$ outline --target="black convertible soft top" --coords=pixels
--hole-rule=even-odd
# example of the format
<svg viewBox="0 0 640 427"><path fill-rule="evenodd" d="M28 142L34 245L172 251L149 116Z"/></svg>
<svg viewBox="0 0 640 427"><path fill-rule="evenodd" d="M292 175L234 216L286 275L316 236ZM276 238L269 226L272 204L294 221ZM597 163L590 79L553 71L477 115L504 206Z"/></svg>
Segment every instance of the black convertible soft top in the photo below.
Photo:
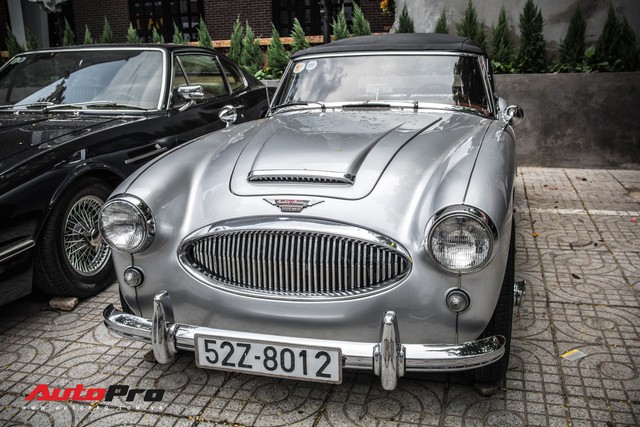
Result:
<svg viewBox="0 0 640 427"><path fill-rule="evenodd" d="M294 53L292 60L303 55L351 52L404 51L450 51L486 55L482 48L469 38L446 34L434 33L395 33L378 35L361 36L338 40L327 44L316 46Z"/></svg>

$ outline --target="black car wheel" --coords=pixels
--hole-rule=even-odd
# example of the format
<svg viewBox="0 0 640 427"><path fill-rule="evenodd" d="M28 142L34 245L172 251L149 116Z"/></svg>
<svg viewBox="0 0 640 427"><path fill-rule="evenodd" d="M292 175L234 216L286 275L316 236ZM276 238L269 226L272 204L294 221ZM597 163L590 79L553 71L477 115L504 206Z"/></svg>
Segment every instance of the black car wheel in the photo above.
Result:
<svg viewBox="0 0 640 427"><path fill-rule="evenodd" d="M34 279L36 287L41 291L49 295L87 297L102 290L116 279L111 259L111 250L100 235L98 228L98 217L100 209L110 195L112 188L101 180L91 178L74 184L60 199L52 211L37 245L37 252L34 270L35 275Z"/></svg>
<svg viewBox="0 0 640 427"><path fill-rule="evenodd" d="M496 335L500 335L506 337L505 352L502 358L490 365L474 370L474 381L480 383L497 383L505 378L509 362L512 327L512 321L514 302L515 264L515 226L512 225L509 254L498 302L491 319L480 338L483 338Z"/></svg>

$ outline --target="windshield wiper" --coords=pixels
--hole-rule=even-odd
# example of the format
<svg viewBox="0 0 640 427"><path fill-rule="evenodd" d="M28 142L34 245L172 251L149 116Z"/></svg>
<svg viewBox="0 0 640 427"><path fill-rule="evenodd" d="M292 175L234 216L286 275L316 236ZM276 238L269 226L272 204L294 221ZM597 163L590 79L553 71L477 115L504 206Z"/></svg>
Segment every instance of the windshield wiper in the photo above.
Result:
<svg viewBox="0 0 640 427"><path fill-rule="evenodd" d="M44 107L43 110L45 112L62 109L81 109L83 110L95 108L120 109L147 110L145 108L134 105L118 103L113 101L90 101L88 102L77 103L67 104L56 104Z"/></svg>
<svg viewBox="0 0 640 427"><path fill-rule="evenodd" d="M417 110L419 106L417 101L365 101L363 102L356 102L344 104L342 106L343 109L348 109L352 108L357 109L390 109L394 107L399 108L411 108Z"/></svg>
<svg viewBox="0 0 640 427"><path fill-rule="evenodd" d="M302 106L309 106L313 104L316 105L320 106L323 111L325 110L325 105L321 102L296 101L291 101L293 102L289 102L275 106L271 110L272 113L280 109L289 107Z"/></svg>

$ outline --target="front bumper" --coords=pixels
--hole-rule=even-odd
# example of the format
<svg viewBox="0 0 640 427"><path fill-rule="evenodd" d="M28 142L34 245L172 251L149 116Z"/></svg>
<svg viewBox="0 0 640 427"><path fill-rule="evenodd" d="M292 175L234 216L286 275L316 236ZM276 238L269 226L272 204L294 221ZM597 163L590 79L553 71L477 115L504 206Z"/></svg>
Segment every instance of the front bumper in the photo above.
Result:
<svg viewBox="0 0 640 427"><path fill-rule="evenodd" d="M480 340L455 344L402 344L400 340L399 328L394 311L389 311L384 314L381 324L380 341L376 343L337 341L260 334L203 327L175 323L169 293L164 291L157 294L154 299L154 312L152 320L119 311L112 305L107 306L103 314L105 325L112 332L131 339L151 343L155 358L160 363L169 363L178 350L194 351L195 334L219 336L240 341L245 340L254 340L285 344L294 342L302 346L335 347L341 348L343 357L343 368L352 369L371 370L381 378L382 387L386 390L396 389L398 379L404 375L406 371L419 372L435 372L467 370L491 364L501 358L505 351L505 338L501 336L492 336Z"/></svg>

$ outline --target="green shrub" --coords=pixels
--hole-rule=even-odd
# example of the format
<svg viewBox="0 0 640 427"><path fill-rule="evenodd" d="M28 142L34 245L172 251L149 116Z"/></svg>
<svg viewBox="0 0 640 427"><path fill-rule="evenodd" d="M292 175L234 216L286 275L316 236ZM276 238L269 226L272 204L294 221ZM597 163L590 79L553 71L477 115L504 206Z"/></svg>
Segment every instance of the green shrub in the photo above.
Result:
<svg viewBox="0 0 640 427"><path fill-rule="evenodd" d="M638 70L640 64L639 51L637 47L635 33L625 18L623 16L620 33L619 58L622 63L622 69L625 71L633 71Z"/></svg>
<svg viewBox="0 0 640 427"><path fill-rule="evenodd" d="M494 72L499 73L508 73L513 71L513 48L510 37L507 23L506 12L503 5L500 11L497 25L492 27L493 39L493 47L492 64Z"/></svg>
<svg viewBox="0 0 640 427"><path fill-rule="evenodd" d="M74 45L75 43L75 34L66 18L65 18L64 22L63 41L63 45L66 46Z"/></svg>
<svg viewBox="0 0 640 427"><path fill-rule="evenodd" d="M448 27L446 14L444 10L443 10L436 24L435 31L433 32L438 33L447 34L449 33L449 29Z"/></svg>
<svg viewBox="0 0 640 427"><path fill-rule="evenodd" d="M29 28L26 28L26 50L29 51L37 50L39 48L39 44L37 39L33 33Z"/></svg>
<svg viewBox="0 0 640 427"><path fill-rule="evenodd" d="M469 0L467 8L465 11L462 21L456 24L456 29L459 36L467 37L475 42L483 48L486 49L486 35L484 29L484 23L480 24L477 19L477 12L473 4L472 0Z"/></svg>
<svg viewBox="0 0 640 427"><path fill-rule="evenodd" d="M415 33L413 20L408 12L406 1L403 5L402 11L399 18L398 30L396 31L399 33Z"/></svg>
<svg viewBox="0 0 640 427"><path fill-rule="evenodd" d="M578 6L571 19L567 32L560 45L559 50L559 62L562 64L575 67L580 63L584 61L586 25L586 23L583 17L579 6Z"/></svg>
<svg viewBox="0 0 640 427"><path fill-rule="evenodd" d="M258 41L255 37L253 32L248 22L246 24L245 35L243 39L242 48L242 53L240 63L243 67L253 74L262 69L264 64L264 57Z"/></svg>
<svg viewBox="0 0 640 427"><path fill-rule="evenodd" d="M271 41L267 49L267 63L271 74L276 78L280 77L288 64L289 57L280 39L279 32L272 23L272 34Z"/></svg>
<svg viewBox="0 0 640 427"><path fill-rule="evenodd" d="M345 39L350 37L347 24L344 8L343 6L337 16L333 21L331 25L333 32L333 40Z"/></svg>
<svg viewBox="0 0 640 427"><path fill-rule="evenodd" d="M173 30L172 43L175 44L181 45L182 44L186 44L188 43L188 39L184 36L182 32L175 22L173 22Z"/></svg>
<svg viewBox="0 0 640 427"><path fill-rule="evenodd" d="M127 33L127 43L133 44L140 43L140 38L138 34L136 29L133 26L131 22L130 24Z"/></svg>
<svg viewBox="0 0 640 427"><path fill-rule="evenodd" d="M544 72L547 67L547 59L546 48L543 33L544 21L541 12L536 6L532 0L527 0L524 7L523 11L520 15L520 29L521 37L517 60L518 64L518 71L526 73L533 73Z"/></svg>
<svg viewBox="0 0 640 427"><path fill-rule="evenodd" d="M89 29L87 25L85 25L85 29L84 38L83 44L87 45L90 44L94 44L94 40Z"/></svg>
<svg viewBox="0 0 640 427"><path fill-rule="evenodd" d="M228 55L231 59L239 63L242 56L244 32L243 28L238 16L235 21L230 39L230 47Z"/></svg>
<svg viewBox="0 0 640 427"><path fill-rule="evenodd" d="M293 53L310 47L309 43L306 39L304 31L298 19L295 17L291 36L292 38L291 49Z"/></svg>
<svg viewBox="0 0 640 427"><path fill-rule="evenodd" d="M624 17L619 21L610 2L607 18L602 32L595 46L595 53L588 64L596 71L632 71L638 69L639 62L635 34Z"/></svg>
<svg viewBox="0 0 640 427"><path fill-rule="evenodd" d="M213 48L212 41L211 37L209 33L204 19L201 16L199 21L198 36L198 46L210 48Z"/></svg>
<svg viewBox="0 0 640 427"><path fill-rule="evenodd" d="M113 42L113 38L112 31L111 27L106 16L104 18L103 30L102 35L100 39L101 43L105 43L106 44L111 43Z"/></svg>
<svg viewBox="0 0 640 427"><path fill-rule="evenodd" d="M5 41L10 58L24 51L24 49L18 42L10 27L6 24L6 30L7 36Z"/></svg>
<svg viewBox="0 0 640 427"><path fill-rule="evenodd" d="M355 3L353 3L352 31L354 36L362 36L371 34L370 24L366 19L360 7Z"/></svg>
<svg viewBox="0 0 640 427"><path fill-rule="evenodd" d="M165 41L163 35L159 34L155 27L153 27L152 32L152 43L158 44L159 43L165 43Z"/></svg>

